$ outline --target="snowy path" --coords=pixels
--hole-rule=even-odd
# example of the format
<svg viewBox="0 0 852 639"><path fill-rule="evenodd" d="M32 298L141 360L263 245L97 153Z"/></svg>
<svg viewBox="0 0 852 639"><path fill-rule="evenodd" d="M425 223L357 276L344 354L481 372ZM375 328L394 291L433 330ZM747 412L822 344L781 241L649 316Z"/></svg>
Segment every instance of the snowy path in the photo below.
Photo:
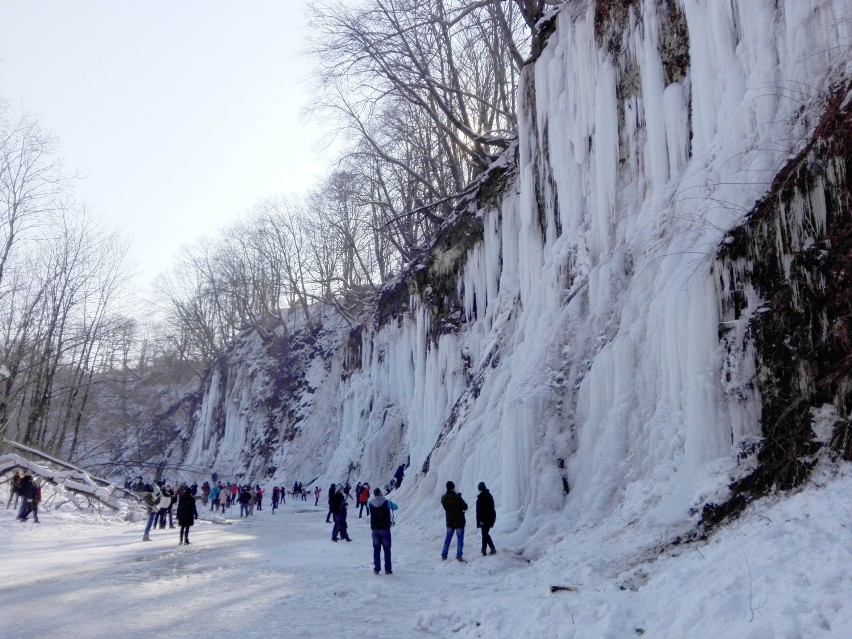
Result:
<svg viewBox="0 0 852 639"><path fill-rule="evenodd" d="M399 525L394 529L393 548L394 575L373 575L368 519L351 518L350 532L353 542L332 543L322 508L289 503L274 516L267 509L227 527L202 521L191 529L191 546L177 546L177 530L156 530L150 543L140 542L142 525L81 522L53 527L46 512L40 525L12 523L13 511L3 511L3 539L0 543L0 638L30 637L71 639L166 637L373 637L444 636L477 624L469 619L453 619L454 600L469 610L473 599L493 606L495 597L511 597L513 586L508 576L525 563L510 555L480 557L476 528L468 529L467 564L440 561L440 521L427 544Z"/></svg>
<svg viewBox="0 0 852 639"><path fill-rule="evenodd" d="M351 638L623 639L640 636L656 639L758 639L847 638L852 624L852 504L852 463L814 477L808 489L791 496L766 498L707 544L673 548L654 559L642 550L642 538L654 535L637 527L570 530L557 526L540 531L554 542L546 558L530 564L502 548L500 530L495 536L498 555L481 558L477 529L467 526L466 564L440 560L443 523L438 507L425 529L405 519L393 531L394 576L373 575L368 520L350 516L351 543L332 543L324 509L290 502L275 516L268 509L227 526L202 521L192 529L190 547L177 545L177 530L154 531L152 542L141 542L143 524L93 518L62 511L44 511L41 525L16 523L14 511L0 508L0 639ZM549 593L550 584L578 585L578 592Z"/></svg>

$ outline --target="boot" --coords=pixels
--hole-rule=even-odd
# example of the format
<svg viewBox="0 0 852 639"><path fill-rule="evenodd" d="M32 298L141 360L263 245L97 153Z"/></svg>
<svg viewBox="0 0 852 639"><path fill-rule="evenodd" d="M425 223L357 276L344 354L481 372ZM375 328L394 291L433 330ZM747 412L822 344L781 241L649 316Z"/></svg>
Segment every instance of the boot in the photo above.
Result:
<svg viewBox="0 0 852 639"><path fill-rule="evenodd" d="M142 541L151 541L150 536L146 534L147 535L143 535Z"/></svg>

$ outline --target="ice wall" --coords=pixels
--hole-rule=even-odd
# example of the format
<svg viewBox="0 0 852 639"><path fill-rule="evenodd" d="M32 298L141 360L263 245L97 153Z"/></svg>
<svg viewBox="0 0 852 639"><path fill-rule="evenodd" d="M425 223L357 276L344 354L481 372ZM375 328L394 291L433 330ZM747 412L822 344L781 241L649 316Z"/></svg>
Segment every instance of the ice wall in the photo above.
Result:
<svg viewBox="0 0 852 639"><path fill-rule="evenodd" d="M556 15L556 28L534 65L527 68L519 95L520 125L515 180L489 208L462 211L459 218L481 220L482 237L461 255L437 247L400 310L360 330L357 350L343 338L308 385L311 392L287 400L300 407L298 432L277 441L267 463L282 480L367 480L381 486L399 463L411 462L399 496L413 521L441 518L437 497L451 478L472 501L478 481L486 481L496 496L502 538L520 548L528 539L552 534L554 527L638 524L663 534L694 522L693 508L735 476L740 443L760 433L761 401L753 385L726 383L723 373L753 371L748 348L728 362L719 338L720 302L711 269L718 246L768 188L779 169L809 135L831 83L850 78L850 5L847 0L639 0L613 3L565 2ZM220 450L266 423L232 383L223 430L214 439L204 412L191 444L192 459L199 463L223 463ZM429 281L441 282L462 312L453 330L438 320ZM619 10L611 15L596 15L598 4ZM571 485L570 495L563 494L563 475ZM215 401L215 382L204 405Z"/></svg>
<svg viewBox="0 0 852 639"><path fill-rule="evenodd" d="M848 3L827 1L754 2L691 2L631 2L627 14L601 30L594 3L567 3L539 60L525 77L517 186L496 208L485 213L483 241L471 251L457 283L468 323L462 332L429 340L429 315L420 308L396 325L364 335L363 387L398 409L408 432L404 442L414 470L430 464L409 499L429 504L448 477L471 490L480 479L494 486L503 512L521 523L546 510L566 510L573 521L593 523L617 508L627 518L665 526L687 519L690 507L730 478L740 442L760 432L760 399L746 383L733 392L722 380L718 296L711 274L712 258L727 229L739 223L807 133L831 81L848 75ZM558 458L566 459L571 495L563 500ZM347 389L344 401L360 401Z"/></svg>

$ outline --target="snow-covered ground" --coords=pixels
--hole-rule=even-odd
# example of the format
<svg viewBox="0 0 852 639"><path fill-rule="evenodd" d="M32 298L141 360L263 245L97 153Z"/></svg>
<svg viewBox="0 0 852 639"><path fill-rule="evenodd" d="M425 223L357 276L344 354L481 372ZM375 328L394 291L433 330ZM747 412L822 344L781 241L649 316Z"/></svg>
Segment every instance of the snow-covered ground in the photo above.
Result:
<svg viewBox="0 0 852 639"><path fill-rule="evenodd" d="M521 637L586 638L665 637L762 639L849 636L852 618L852 464L839 467L822 469L803 491L788 497L773 496L754 504L741 519L705 543L681 547L624 565L609 558L620 556L617 539L594 546L594 529L574 531L566 520L563 540L541 561L530 563L501 548L499 520L494 535L499 554L483 558L479 553L479 534L468 520L465 564L440 561L443 519L427 527L406 523L403 502L393 534L394 575L373 575L368 521L349 514L351 542L332 543L323 505L290 501L274 515L268 507L249 519L234 518L236 509L229 512L230 526L201 521L191 530L191 546L178 546L177 530L156 530L151 543L142 543L142 523L43 509L40 525L15 522L14 510L0 510L0 638L30 638L281 637ZM551 593L551 585L575 588Z"/></svg>

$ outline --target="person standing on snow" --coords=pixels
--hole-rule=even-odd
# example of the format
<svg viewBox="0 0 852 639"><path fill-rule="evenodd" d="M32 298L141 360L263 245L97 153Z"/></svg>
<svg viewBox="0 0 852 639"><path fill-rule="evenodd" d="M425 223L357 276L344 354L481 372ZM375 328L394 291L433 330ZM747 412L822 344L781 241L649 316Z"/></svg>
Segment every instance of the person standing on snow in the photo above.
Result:
<svg viewBox="0 0 852 639"><path fill-rule="evenodd" d="M369 517L370 484L364 483L361 488L361 491L359 495L360 499L359 517L360 519L365 508Z"/></svg>
<svg viewBox="0 0 852 639"><path fill-rule="evenodd" d="M150 541L149 533L154 523L158 516L158 511L159 491L155 492L154 487L150 484L145 483L143 489L143 493L142 500L146 507L148 518L142 541Z"/></svg>
<svg viewBox="0 0 852 639"><path fill-rule="evenodd" d="M317 486L316 486L314 490L315 498L315 506L318 506L318 502L321 492L321 487Z"/></svg>
<svg viewBox="0 0 852 639"><path fill-rule="evenodd" d="M210 510L214 511L218 511L220 503L220 496L222 489L221 484L216 484L211 488L210 495Z"/></svg>
<svg viewBox="0 0 852 639"><path fill-rule="evenodd" d="M341 503L339 511L335 519L335 523L332 536L332 541L337 541L337 534L339 534L340 538L346 541L350 542L352 541L348 534L347 515L348 505L346 499L344 498Z"/></svg>
<svg viewBox="0 0 852 639"><path fill-rule="evenodd" d="M333 504L334 496L337 490L336 485L331 483L327 499L329 508L326 519L326 523L333 521L332 517L334 513Z"/></svg>
<svg viewBox="0 0 852 639"><path fill-rule="evenodd" d="M478 487L479 493L477 497L476 506L476 518L477 526L481 531L482 540L481 551L484 557L486 554L486 548L489 547L492 555L496 553L496 549L489 533L496 520L496 514L493 497L488 490L484 482L479 482Z"/></svg>
<svg viewBox="0 0 852 639"><path fill-rule="evenodd" d="M257 501L257 496L255 488L249 486L248 488L250 497L249 502L249 510L248 515L253 516L255 508Z"/></svg>
<svg viewBox="0 0 852 639"><path fill-rule="evenodd" d="M168 514L168 522L169 528L175 528L173 517L173 513L174 507L177 501L177 493L173 487L168 483L166 487L169 497L169 502L166 511L167 516ZM164 523L166 518L164 514L161 523Z"/></svg>
<svg viewBox="0 0 852 639"><path fill-rule="evenodd" d="M37 495L38 487L29 471L26 471L20 483L19 492L20 490L21 504L17 519L22 522L27 521L29 514L33 509L33 502ZM37 515L36 522L37 524Z"/></svg>
<svg viewBox="0 0 852 639"><path fill-rule="evenodd" d="M390 503L382 495L381 488L376 488L373 492L374 496L370 501L370 519L373 549L374 569L374 574L378 575L381 570L381 555L383 550L385 574L392 575L391 548L391 514Z"/></svg>
<svg viewBox="0 0 852 639"><path fill-rule="evenodd" d="M179 545L190 544L188 537L189 528L193 525L198 516L195 500L190 488L184 487L180 492L177 503L176 516L178 522L180 538Z"/></svg>
<svg viewBox="0 0 852 639"><path fill-rule="evenodd" d="M240 517L248 517L250 513L249 505L251 500L251 494L249 490L248 486L244 486L240 492L238 498L240 505Z"/></svg>
<svg viewBox="0 0 852 639"><path fill-rule="evenodd" d="M332 514L333 527L332 534L332 541L337 541L339 529L338 524L338 518L340 513L346 502L345 496L341 487L338 487L333 494L330 505L330 509Z"/></svg>
<svg viewBox="0 0 852 639"><path fill-rule="evenodd" d="M221 514L225 514L226 509L230 506L231 492L230 484L228 484L221 489L219 497L219 501L221 508Z"/></svg>
<svg viewBox="0 0 852 639"><path fill-rule="evenodd" d="M455 533L457 540L456 559L461 562L465 561L463 557L464 533L464 529L466 522L464 514L468 507L466 503L462 498L460 493L455 493L455 483L449 480L446 484L447 492L441 497L441 502L446 514L446 535L441 555L442 560L446 560L448 555L450 544Z"/></svg>
<svg viewBox="0 0 852 639"><path fill-rule="evenodd" d="M41 485L38 481L34 481L31 490L31 495L30 508L33 515L33 523L39 523L38 514L38 506L42 498Z"/></svg>
<svg viewBox="0 0 852 639"><path fill-rule="evenodd" d="M16 471L11 481L10 493L6 508L9 509L12 503L14 497L14 507L18 509L18 503L21 495L20 490L22 476L20 471Z"/></svg>
<svg viewBox="0 0 852 639"><path fill-rule="evenodd" d="M271 501L272 501L272 507L273 515L278 506L281 495L281 488L277 486L274 486L273 489Z"/></svg>

